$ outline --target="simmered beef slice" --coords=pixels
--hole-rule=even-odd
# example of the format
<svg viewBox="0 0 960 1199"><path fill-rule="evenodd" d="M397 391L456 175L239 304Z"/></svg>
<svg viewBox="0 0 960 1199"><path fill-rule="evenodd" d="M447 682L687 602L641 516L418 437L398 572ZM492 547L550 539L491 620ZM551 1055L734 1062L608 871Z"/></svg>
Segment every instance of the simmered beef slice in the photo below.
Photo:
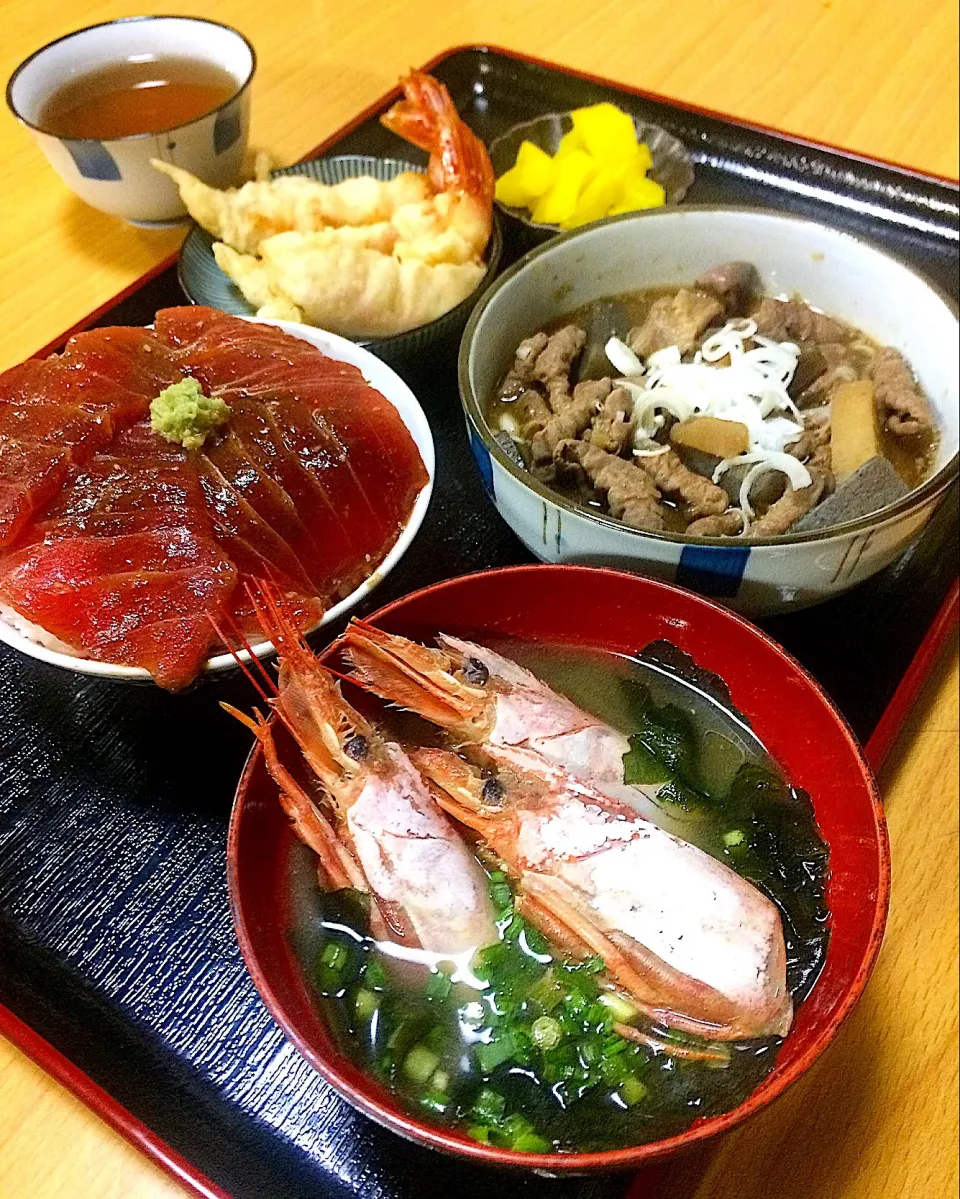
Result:
<svg viewBox="0 0 960 1199"><path fill-rule="evenodd" d="M829 343L841 343L846 341L848 331L842 323L812 308L801 300L781 300L766 296L751 314L759 334L779 341Z"/></svg>
<svg viewBox="0 0 960 1199"><path fill-rule="evenodd" d="M653 303L643 324L629 332L626 342L637 355L644 358L661 349L676 345L684 355L692 353L698 346L702 333L725 312L723 306L716 296L699 291L681 288L675 294L659 298Z"/></svg>
<svg viewBox="0 0 960 1199"><path fill-rule="evenodd" d="M664 528L664 519L658 490L646 473L631 462L602 450L584 441L570 440L559 449L565 461L579 466L595 488L605 494L610 514L637 529L660 531Z"/></svg>
<svg viewBox="0 0 960 1199"><path fill-rule="evenodd" d="M755 266L746 262L734 261L719 265L701 274L693 283L696 291L713 295L719 300L728 316L739 316L746 312L753 298L759 290L759 277Z"/></svg>
<svg viewBox="0 0 960 1199"><path fill-rule="evenodd" d="M511 408L511 414L515 422L519 437L525 441L531 440L534 435L545 427L553 415L551 408L540 392L527 387L519 393Z"/></svg>
<svg viewBox="0 0 960 1199"><path fill-rule="evenodd" d="M681 499L687 506L691 516L696 517L722 514L730 504L726 491L709 479L685 466L673 450L669 449L662 453L647 455L638 459L638 464L650 477L660 492Z"/></svg>
<svg viewBox="0 0 960 1199"><path fill-rule="evenodd" d="M633 433L633 399L631 393L624 387L612 388L609 378L597 381L606 385L607 393L603 399L586 438L593 445L609 453L620 454L626 447ZM580 383L577 390L584 385Z"/></svg>
<svg viewBox="0 0 960 1199"><path fill-rule="evenodd" d="M534 434L531 441L531 454L535 465L542 465L551 461L558 446L568 439L579 439L590 426L611 386L609 379L593 381L585 381L577 385L569 402L547 421L542 429Z"/></svg>
<svg viewBox="0 0 960 1199"><path fill-rule="evenodd" d="M897 436L907 436L932 429L934 425L934 419L929 402L920 390L906 361L897 350L887 347L880 350L873 362L871 372L881 413L885 419L886 427Z"/></svg>
<svg viewBox="0 0 960 1199"><path fill-rule="evenodd" d="M811 409L804 414L805 429L796 440L785 446L785 452L801 461L832 475L831 466L831 427L829 406L821 409Z"/></svg>
<svg viewBox="0 0 960 1199"><path fill-rule="evenodd" d="M772 504L763 515L752 522L749 532L751 537L775 537L788 532L794 524L817 504L827 490L828 482L827 476L822 472L811 469L811 483L808 487L799 489L787 487L782 496Z"/></svg>
<svg viewBox="0 0 960 1199"><path fill-rule="evenodd" d="M106 454L96 456L66 485L42 522L31 529L29 541L0 561L0 597L27 618L94 659L147 668L160 685L175 690L193 681L216 638L209 616L221 622L228 612L238 573L216 540L196 474L185 452L162 441L144 423L121 433Z"/></svg>
<svg viewBox="0 0 960 1199"><path fill-rule="evenodd" d="M502 383L498 393L501 398L512 398L518 396L533 383L536 360L547 344L548 338L546 333L539 332L521 341L516 351L513 365Z"/></svg>
<svg viewBox="0 0 960 1199"><path fill-rule="evenodd" d="M694 520L687 526L685 533L690 536L711 537L728 537L737 535L742 531L743 522L740 510L732 509L720 514L704 516Z"/></svg>
<svg viewBox="0 0 960 1199"><path fill-rule="evenodd" d="M572 367L583 347L585 340L584 330L569 324L551 335L536 359L533 374L535 379L545 387L548 400L554 412L558 412L570 399L570 374Z"/></svg>

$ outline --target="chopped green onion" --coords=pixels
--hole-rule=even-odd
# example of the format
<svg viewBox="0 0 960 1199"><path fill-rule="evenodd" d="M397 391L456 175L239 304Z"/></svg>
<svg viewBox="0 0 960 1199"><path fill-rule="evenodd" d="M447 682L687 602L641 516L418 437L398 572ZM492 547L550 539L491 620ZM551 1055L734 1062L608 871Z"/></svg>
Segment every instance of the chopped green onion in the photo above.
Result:
<svg viewBox="0 0 960 1199"><path fill-rule="evenodd" d="M633 1106L643 1100L647 1094L647 1087L635 1076L631 1075L624 1080L619 1089L620 1096L628 1106Z"/></svg>
<svg viewBox="0 0 960 1199"><path fill-rule="evenodd" d="M328 940L319 954L316 975L317 984L322 992L339 992L349 980L349 976L354 957L347 945L337 940Z"/></svg>
<svg viewBox="0 0 960 1199"><path fill-rule="evenodd" d="M595 1037L585 1037L580 1040L578 1047L579 1054L584 1066L588 1068L598 1063L602 1059L603 1053L602 1045Z"/></svg>
<svg viewBox="0 0 960 1199"><path fill-rule="evenodd" d="M498 870L489 874L491 899L497 914L498 919L504 919L513 914L514 897L513 892L504 874Z"/></svg>
<svg viewBox="0 0 960 1199"><path fill-rule="evenodd" d="M350 956L349 949L340 941L332 940L327 942L320 956L320 963L332 971L340 973L349 962Z"/></svg>
<svg viewBox="0 0 960 1199"><path fill-rule="evenodd" d="M362 973L363 982L369 989L380 990L385 988L388 982L387 974L381 962L372 956L367 961Z"/></svg>
<svg viewBox="0 0 960 1199"><path fill-rule="evenodd" d="M599 1001L612 1015L614 1019L621 1023L629 1023L638 1015L638 1008L623 996L613 992L604 992L599 996Z"/></svg>
<svg viewBox="0 0 960 1199"><path fill-rule="evenodd" d="M730 848L741 845L745 841L745 836L742 830L735 829L727 832L723 835L723 842L726 847Z"/></svg>
<svg viewBox="0 0 960 1199"><path fill-rule="evenodd" d="M440 1091L431 1090L421 1096L419 1101L422 1107L436 1115L443 1115L449 1106L450 1100L448 1095Z"/></svg>
<svg viewBox="0 0 960 1199"><path fill-rule="evenodd" d="M489 1145L491 1129L482 1125L468 1125L465 1130L467 1135L478 1142Z"/></svg>
<svg viewBox="0 0 960 1199"><path fill-rule="evenodd" d="M580 968L586 972L592 974L601 972L606 969L606 965L602 957L598 955L594 955L582 961Z"/></svg>
<svg viewBox="0 0 960 1199"><path fill-rule="evenodd" d="M544 973L530 989L527 995L527 999L536 1003L548 1013L552 1011L563 998L563 989L552 968L548 968Z"/></svg>
<svg viewBox="0 0 960 1199"><path fill-rule="evenodd" d="M471 1109L471 1114L485 1125L496 1125L501 1122L505 1114L506 1100L501 1094L490 1088L482 1088L477 1097Z"/></svg>
<svg viewBox="0 0 960 1199"><path fill-rule="evenodd" d="M354 1001L354 1010L358 1019L368 1021L379 1007L380 998L376 993L362 987L357 991Z"/></svg>
<svg viewBox="0 0 960 1199"><path fill-rule="evenodd" d="M549 1152L551 1145L546 1139L537 1134L531 1123L519 1113L515 1113L506 1119L502 1126L501 1133L507 1147L516 1151L540 1153Z"/></svg>
<svg viewBox="0 0 960 1199"><path fill-rule="evenodd" d="M404 1059L403 1070L406 1076L416 1083L425 1084L437 1068L440 1059L438 1055L421 1043L417 1043L411 1048Z"/></svg>
<svg viewBox="0 0 960 1199"><path fill-rule="evenodd" d="M520 915L515 915L507 927L504 931L503 936L505 941L516 941L519 937L520 933L526 928L526 923Z"/></svg>
<svg viewBox="0 0 960 1199"><path fill-rule="evenodd" d="M563 1035L562 1027L558 1021L549 1016L542 1016L535 1020L531 1027L531 1036L534 1043L538 1048L549 1050L558 1045Z"/></svg>

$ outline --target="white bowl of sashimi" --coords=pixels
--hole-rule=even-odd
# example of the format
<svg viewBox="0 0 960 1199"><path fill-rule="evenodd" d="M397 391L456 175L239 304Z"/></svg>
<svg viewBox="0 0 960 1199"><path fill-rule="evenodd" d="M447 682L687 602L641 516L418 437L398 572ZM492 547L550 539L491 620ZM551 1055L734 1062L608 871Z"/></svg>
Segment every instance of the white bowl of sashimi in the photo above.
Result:
<svg viewBox="0 0 960 1199"><path fill-rule="evenodd" d="M5 419L30 429L31 444L43 436L42 421L49 415L67 441L43 447L43 469L23 453L8 473L0 460L0 552L0 641L41 662L104 678L157 683L172 690L274 651L262 634L248 587L255 580L274 586L301 633L327 625L354 607L382 581L408 549L424 518L433 488L435 453L429 424L411 389L381 360L345 338L297 323L232 317L211 309L188 307L160 311L152 328L93 330L73 337L61 355L23 363L0 375L0 411Z"/></svg>

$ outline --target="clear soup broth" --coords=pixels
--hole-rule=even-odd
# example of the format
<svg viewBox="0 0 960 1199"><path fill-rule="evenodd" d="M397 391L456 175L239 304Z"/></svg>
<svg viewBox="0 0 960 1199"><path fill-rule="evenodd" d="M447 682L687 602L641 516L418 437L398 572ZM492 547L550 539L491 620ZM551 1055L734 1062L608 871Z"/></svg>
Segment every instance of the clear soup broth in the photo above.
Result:
<svg viewBox="0 0 960 1199"><path fill-rule="evenodd" d="M500 942L475 957L475 984L452 980L449 974L391 956L369 936L363 899L353 892L323 893L317 886L313 855L298 845L291 884L297 921L290 938L321 1009L343 1051L385 1084L417 1116L503 1148L532 1152L606 1150L659 1140L682 1132L697 1119L739 1106L773 1067L783 1038L773 1037L720 1045L662 1030L675 1045L716 1052L713 1060L683 1060L625 1040L611 1029L619 1014L597 984L598 960L570 963L514 911L510 885L493 861L482 858L499 918ZM803 1002L819 975L830 939L825 894L829 852L819 835L809 797L791 787L746 722L698 681L679 678L651 646L637 660L550 646L506 642L490 646L531 669L556 689L632 737L633 771L670 771L659 798L675 830L750 880L776 903L782 918L788 957L787 981L795 1004ZM443 734L414 716L375 710L402 745L443 744Z"/></svg>
<svg viewBox="0 0 960 1199"><path fill-rule="evenodd" d="M37 122L44 131L65 139L93 138L107 140L168 130L195 120L213 111L232 97L239 90L235 78L217 65L197 59L172 57L145 62L131 61L114 63L70 81L47 99Z"/></svg>

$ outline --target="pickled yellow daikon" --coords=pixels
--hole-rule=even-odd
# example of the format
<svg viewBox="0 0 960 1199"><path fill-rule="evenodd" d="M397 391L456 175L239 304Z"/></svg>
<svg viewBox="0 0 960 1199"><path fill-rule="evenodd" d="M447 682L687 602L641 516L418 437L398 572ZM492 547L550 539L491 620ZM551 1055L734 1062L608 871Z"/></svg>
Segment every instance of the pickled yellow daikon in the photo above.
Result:
<svg viewBox="0 0 960 1199"><path fill-rule="evenodd" d="M530 209L533 222L571 229L603 217L665 204L665 189L647 174L654 164L648 145L638 142L634 119L611 103L602 103L574 110L570 115L573 127L561 138L557 151L551 156L528 140L521 143L514 166L496 181L496 198L507 206Z"/></svg>

